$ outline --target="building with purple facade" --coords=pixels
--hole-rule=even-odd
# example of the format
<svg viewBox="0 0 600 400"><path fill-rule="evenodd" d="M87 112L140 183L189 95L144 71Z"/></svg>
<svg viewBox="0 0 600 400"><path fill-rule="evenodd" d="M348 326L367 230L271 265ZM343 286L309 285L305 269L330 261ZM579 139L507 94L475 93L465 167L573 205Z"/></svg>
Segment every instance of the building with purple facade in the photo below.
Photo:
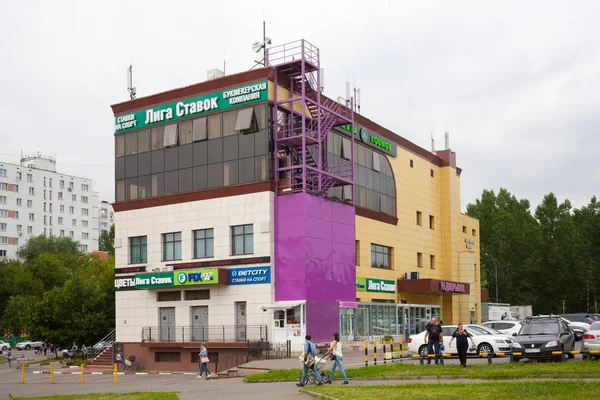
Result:
<svg viewBox="0 0 600 400"><path fill-rule="evenodd" d="M197 346L204 341L223 369L240 361L240 354L281 343L296 349L308 332L317 343L329 340L333 331L340 331L346 341L387 334L402 336L421 329L423 320L437 314L448 321L463 318L478 320L479 304L477 221L460 214L460 172L454 151L428 152L355 112L354 99L331 98L323 94L319 50L304 40L267 49L265 67L113 105L115 119L116 339L141 356L144 369L187 369L197 361Z"/></svg>

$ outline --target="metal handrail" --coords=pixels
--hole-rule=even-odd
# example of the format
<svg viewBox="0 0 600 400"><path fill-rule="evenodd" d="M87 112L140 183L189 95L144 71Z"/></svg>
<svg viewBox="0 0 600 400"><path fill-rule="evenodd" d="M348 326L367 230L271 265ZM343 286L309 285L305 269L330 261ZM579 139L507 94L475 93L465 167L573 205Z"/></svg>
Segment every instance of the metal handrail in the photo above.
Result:
<svg viewBox="0 0 600 400"><path fill-rule="evenodd" d="M267 325L214 325L212 326L143 326L141 334L142 338L142 342L183 342L187 343L194 342L244 342L248 340L259 341L268 341L268 332Z"/></svg>
<svg viewBox="0 0 600 400"><path fill-rule="evenodd" d="M293 61L296 61L303 57L308 61L312 63L318 63L318 56L319 52L317 48L305 40L299 40L272 47L267 50L268 64L272 66L283 64Z"/></svg>
<svg viewBox="0 0 600 400"><path fill-rule="evenodd" d="M116 330L112 330L112 331L99 341L93 345L89 354L89 358L94 359L98 356L114 343L116 339ZM95 346L98 349L94 349Z"/></svg>

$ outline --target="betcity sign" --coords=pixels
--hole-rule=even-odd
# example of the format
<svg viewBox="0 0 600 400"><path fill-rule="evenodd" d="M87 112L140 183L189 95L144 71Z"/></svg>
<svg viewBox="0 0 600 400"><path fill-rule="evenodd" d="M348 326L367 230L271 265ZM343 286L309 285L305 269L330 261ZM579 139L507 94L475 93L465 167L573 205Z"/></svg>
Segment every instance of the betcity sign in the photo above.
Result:
<svg viewBox="0 0 600 400"><path fill-rule="evenodd" d="M264 284L271 283L271 271L270 266L264 266L262 267L256 267L234 268L230 269L230 285Z"/></svg>

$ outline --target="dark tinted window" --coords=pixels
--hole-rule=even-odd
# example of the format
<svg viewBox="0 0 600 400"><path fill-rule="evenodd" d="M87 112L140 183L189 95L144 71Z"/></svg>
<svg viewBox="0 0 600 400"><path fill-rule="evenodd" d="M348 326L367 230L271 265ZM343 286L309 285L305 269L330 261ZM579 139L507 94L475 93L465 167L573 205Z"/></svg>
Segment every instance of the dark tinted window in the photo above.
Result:
<svg viewBox="0 0 600 400"><path fill-rule="evenodd" d="M144 198L151 197L152 195L152 177L151 175L147 175L145 176L141 176L138 178L139 194L139 198Z"/></svg>
<svg viewBox="0 0 600 400"><path fill-rule="evenodd" d="M239 160L240 175L240 179L239 183L243 184L253 182L255 178L255 158L247 158L245 159Z"/></svg>
<svg viewBox="0 0 600 400"><path fill-rule="evenodd" d="M148 128L147 130L139 131L138 134L138 152L143 153L141 152L146 152L150 151L150 131Z"/></svg>
<svg viewBox="0 0 600 400"><path fill-rule="evenodd" d="M213 140L208 140L208 163L210 164L214 163L221 162L223 158L223 144L222 139L217 139Z"/></svg>
<svg viewBox="0 0 600 400"><path fill-rule="evenodd" d="M176 147L172 147L165 149L165 171L169 171L176 170L179 168L178 161L179 155L178 148Z"/></svg>
<svg viewBox="0 0 600 400"><path fill-rule="evenodd" d="M178 193L178 184L179 180L178 171L174 171L166 172L165 175L165 194L174 194Z"/></svg>
<svg viewBox="0 0 600 400"><path fill-rule="evenodd" d="M207 173L208 167L206 166L202 166L198 167L194 167L194 190L203 190L208 188L208 177Z"/></svg>
<svg viewBox="0 0 600 400"><path fill-rule="evenodd" d="M163 149L164 145L164 126L160 126L151 129L151 150Z"/></svg>
<svg viewBox="0 0 600 400"><path fill-rule="evenodd" d="M185 293L185 300L209 300L210 298L210 290L186 290Z"/></svg>
<svg viewBox="0 0 600 400"><path fill-rule="evenodd" d="M137 132L130 132L123 135L125 135L125 155L137 154Z"/></svg>
<svg viewBox="0 0 600 400"><path fill-rule="evenodd" d="M152 189L152 196L161 196L165 194L165 190L164 173L158 173L160 174L156 174L152 175L152 181L151 179Z"/></svg>
<svg viewBox="0 0 600 400"><path fill-rule="evenodd" d="M156 150L151 152L151 155L152 173L164 172L164 149L159 149L161 150Z"/></svg>
<svg viewBox="0 0 600 400"><path fill-rule="evenodd" d="M207 153L208 143L205 141L201 142L195 143L193 145L193 164L194 166L205 165L207 164Z"/></svg>
<svg viewBox="0 0 600 400"><path fill-rule="evenodd" d="M147 175L151 173L152 172L151 167L151 153L149 152L145 152L147 153L142 153L137 156L138 160L138 175Z"/></svg>
<svg viewBox="0 0 600 400"><path fill-rule="evenodd" d="M221 162L216 164L212 164L208 166L208 178L209 188L219 187L223 186L223 166Z"/></svg>
<svg viewBox="0 0 600 400"><path fill-rule="evenodd" d="M125 176L125 159L122 157L115 159L115 179L118 180L123 179Z"/></svg>
<svg viewBox="0 0 600 400"><path fill-rule="evenodd" d="M239 178L239 167L238 169L239 164L238 160L234 160L236 161L223 162L224 179L223 184L226 186L238 184Z"/></svg>
<svg viewBox="0 0 600 400"><path fill-rule="evenodd" d="M252 157L255 155L255 140L256 133L251 135L236 135L239 139L239 158L243 158Z"/></svg>
<svg viewBox="0 0 600 400"><path fill-rule="evenodd" d="M182 169L189 168L193 166L193 147L190 143L189 145L181 146L178 147L179 151L179 168Z"/></svg>
<svg viewBox="0 0 600 400"><path fill-rule="evenodd" d="M132 155L130 156L126 156L125 159L125 174L126 178L136 177L138 175L137 160L137 155Z"/></svg>
<svg viewBox="0 0 600 400"><path fill-rule="evenodd" d="M129 200L136 200L138 197L138 189L137 182L138 178L136 177L137 178L132 178L126 179L126 199Z"/></svg>
<svg viewBox="0 0 600 400"><path fill-rule="evenodd" d="M239 142L238 139L240 135L236 135L238 134L223 138L223 161L229 161L238 159L239 156L238 145Z"/></svg>
<svg viewBox="0 0 600 400"><path fill-rule="evenodd" d="M193 186L193 170L192 168L189 168L185 169L179 170L179 192L182 193L189 192L194 190Z"/></svg>
<svg viewBox="0 0 600 400"><path fill-rule="evenodd" d="M268 147L267 140L267 130L262 130L252 135L254 137L255 151L255 155L262 155L267 154Z"/></svg>

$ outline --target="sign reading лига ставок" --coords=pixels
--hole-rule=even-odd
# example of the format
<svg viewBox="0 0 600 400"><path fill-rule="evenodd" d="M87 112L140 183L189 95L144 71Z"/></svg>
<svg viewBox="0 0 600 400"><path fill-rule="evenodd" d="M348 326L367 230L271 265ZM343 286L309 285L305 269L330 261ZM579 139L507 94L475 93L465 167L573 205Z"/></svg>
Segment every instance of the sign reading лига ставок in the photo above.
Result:
<svg viewBox="0 0 600 400"><path fill-rule="evenodd" d="M262 81L234 88L212 93L158 106L152 108L140 110L123 115L115 116L115 133L121 133L131 130L143 128L157 124L170 122L214 111L221 111L262 101L268 100L267 81Z"/></svg>
<svg viewBox="0 0 600 400"><path fill-rule="evenodd" d="M271 273L270 266L266 266L262 267L254 267L234 268L230 269L230 285L258 284L265 284L271 282Z"/></svg>

